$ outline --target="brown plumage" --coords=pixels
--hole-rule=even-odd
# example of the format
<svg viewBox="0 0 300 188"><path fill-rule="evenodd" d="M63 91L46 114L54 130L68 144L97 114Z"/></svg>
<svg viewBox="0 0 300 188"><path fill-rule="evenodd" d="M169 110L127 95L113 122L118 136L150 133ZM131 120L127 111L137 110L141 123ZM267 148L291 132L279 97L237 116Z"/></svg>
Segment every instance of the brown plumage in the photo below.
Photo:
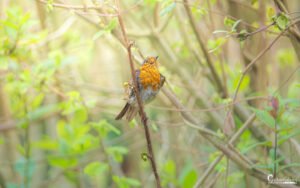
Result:
<svg viewBox="0 0 300 188"><path fill-rule="evenodd" d="M157 58L159 57L148 57L144 62L140 69L136 70L136 77L138 84L138 88L141 99L144 104L145 104L153 100L163 85L165 80L165 77L159 73L157 65ZM131 87L129 91L129 97L126 104L121 111L116 117L115 119L118 120L122 119L125 115L127 121L131 121L136 115L138 111L138 106L135 95L133 87ZM130 85L133 85L132 81Z"/></svg>
<svg viewBox="0 0 300 188"><path fill-rule="evenodd" d="M122 119L125 114L126 114L126 119L127 121L131 121L134 118L138 111L138 107L132 106L128 103L126 103L126 104L119 114L116 116L115 120L119 120Z"/></svg>

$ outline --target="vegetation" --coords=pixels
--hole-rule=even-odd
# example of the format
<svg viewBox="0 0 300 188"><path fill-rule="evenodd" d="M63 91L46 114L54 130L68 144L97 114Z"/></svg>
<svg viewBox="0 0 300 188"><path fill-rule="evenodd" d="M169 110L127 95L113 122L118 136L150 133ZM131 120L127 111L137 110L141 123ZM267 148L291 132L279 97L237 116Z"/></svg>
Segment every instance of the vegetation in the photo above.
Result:
<svg viewBox="0 0 300 188"><path fill-rule="evenodd" d="M180 187L184 188L201 187L286 187L283 183L271 184L270 178L287 179L296 183L287 186L298 187L300 183L300 115L300 73L300 2L296 0L149 0L39 0L33 1L1 0L0 5L0 188L59 187L110 187L114 188L145 187ZM146 105L139 104L140 115L130 122L114 120L125 103L124 96L125 82L129 81L134 70L140 66L146 56L159 56L159 70L167 78L164 86L154 101Z"/></svg>

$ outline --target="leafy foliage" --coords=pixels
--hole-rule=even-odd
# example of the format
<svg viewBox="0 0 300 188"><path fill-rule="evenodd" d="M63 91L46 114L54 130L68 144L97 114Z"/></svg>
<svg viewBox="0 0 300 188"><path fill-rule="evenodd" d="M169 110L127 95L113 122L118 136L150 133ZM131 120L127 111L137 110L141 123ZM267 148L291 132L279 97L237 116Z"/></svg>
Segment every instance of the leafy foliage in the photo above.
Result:
<svg viewBox="0 0 300 188"><path fill-rule="evenodd" d="M289 38L294 33L286 29L298 19L294 13L276 13L274 4L266 1L243 1L238 4L218 1L180 1L166 0L122 1L119 8L114 1L91 1L87 4L67 4L53 0L25 2L19 0L13 1L6 0L1 6L0 21L0 150L1 156L0 187L3 175L7 188L25 187L63 186L70 187L151 187L155 185L142 127L138 118L128 123L114 120L114 116L122 103L122 82L130 77L124 42L118 17L122 19L127 36L132 45L132 58L141 64L144 56L159 55L159 70L167 79L164 89L151 104L145 106L151 132L155 158L162 187L194 187L196 183L204 174L210 164L224 154L199 135L197 127L189 127L193 119L216 134L211 137L237 153L255 164L249 170L241 171L238 164L228 156L219 161L202 186L212 183L217 187L222 187L226 181L228 187L250 187L246 174L253 174L252 169L259 169L272 174L276 163L279 176L298 171L300 162L294 157L299 151L299 91L300 87L297 60L299 56L297 45L291 40L292 45L288 45L289 40L268 46L271 41L282 32ZM231 146L227 145L229 139L225 133L228 114L238 130L247 120L251 110L257 117ZM237 99L233 100L243 69L259 55L267 46L268 52L252 64L241 83ZM274 138L276 134L281 152L275 160ZM186 14L189 8L193 20ZM290 164L283 164L290 160ZM222 86L220 91L218 84Z"/></svg>

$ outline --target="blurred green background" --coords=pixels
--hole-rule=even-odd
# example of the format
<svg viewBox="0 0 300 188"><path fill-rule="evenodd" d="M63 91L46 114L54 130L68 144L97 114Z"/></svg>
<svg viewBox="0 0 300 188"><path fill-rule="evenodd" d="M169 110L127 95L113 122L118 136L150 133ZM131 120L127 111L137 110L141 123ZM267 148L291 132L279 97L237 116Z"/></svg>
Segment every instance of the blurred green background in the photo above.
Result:
<svg viewBox="0 0 300 188"><path fill-rule="evenodd" d="M300 53L300 2L296 0L161 0L120 0L120 7L116 6L117 0L0 0L0 188L57 187L71 188L98 187L103 188L155 187L156 183L149 161L141 158L142 154L148 151L143 127L138 116L131 122L113 120L125 103L124 83L131 79L128 56L118 19L118 12L124 23L127 36L134 43L132 50L137 69L147 56L159 56L160 71L167 79L163 89L152 103L144 106L148 117L155 158L162 187L240 187L266 187L266 174L273 174L275 164L278 177L300 179L300 146L299 141L300 81L299 67ZM223 159L221 146L226 144L234 135L238 136L234 146L227 148L234 152L243 163L225 152ZM218 146L199 134L199 127L204 127L216 135L211 138L222 145ZM237 131L248 119L252 120L246 130L237 135ZM277 138L277 157L274 160L275 134ZM265 173L261 179L255 169Z"/></svg>

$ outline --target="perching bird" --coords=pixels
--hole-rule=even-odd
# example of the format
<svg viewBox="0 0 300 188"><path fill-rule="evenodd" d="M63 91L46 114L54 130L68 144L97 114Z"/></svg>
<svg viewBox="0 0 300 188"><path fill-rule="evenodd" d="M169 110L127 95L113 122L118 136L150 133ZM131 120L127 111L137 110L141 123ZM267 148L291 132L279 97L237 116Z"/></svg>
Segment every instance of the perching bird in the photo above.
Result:
<svg viewBox="0 0 300 188"><path fill-rule="evenodd" d="M135 71L136 75L136 79L138 84L138 89L141 99L144 104L148 103L155 98L160 89L163 85L165 81L165 77L161 74L160 73L158 69L158 56L156 57L147 57L144 61L141 67ZM134 118L138 111L138 106L137 101L134 90L134 84L132 80L128 88L128 95L127 102L123 109L121 111L116 117L115 119L117 120L122 119L125 114L127 119L125 120L130 121Z"/></svg>

